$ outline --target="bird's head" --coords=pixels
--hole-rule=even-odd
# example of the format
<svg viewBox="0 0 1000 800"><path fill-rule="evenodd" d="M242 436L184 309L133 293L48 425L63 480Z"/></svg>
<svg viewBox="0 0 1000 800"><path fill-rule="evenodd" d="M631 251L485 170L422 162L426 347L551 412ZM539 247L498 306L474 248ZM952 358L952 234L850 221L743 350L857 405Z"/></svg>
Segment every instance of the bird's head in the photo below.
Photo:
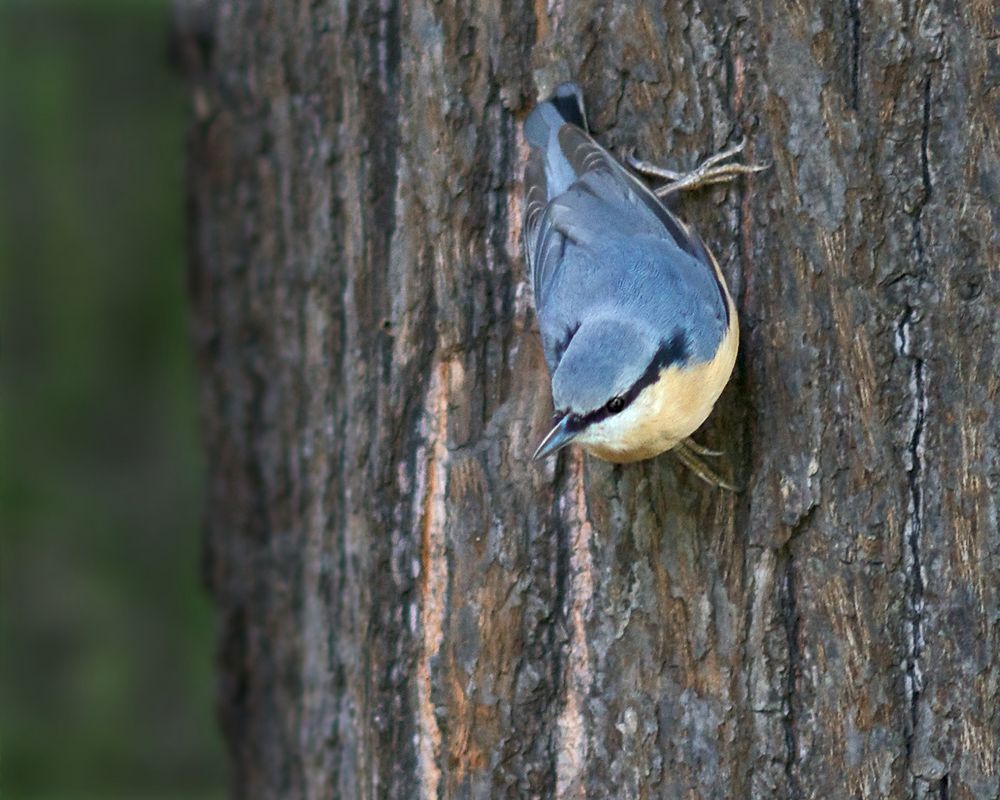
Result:
<svg viewBox="0 0 1000 800"><path fill-rule="evenodd" d="M664 371L673 365L683 364L688 357L686 336L678 331L664 338L648 327L626 320L601 318L582 324L571 338L552 376L552 390L556 416L554 426L535 452L535 459L543 458L574 442L609 460L624 461L646 456L647 452L663 452L662 432L655 429L663 401L662 393L657 386Z"/></svg>

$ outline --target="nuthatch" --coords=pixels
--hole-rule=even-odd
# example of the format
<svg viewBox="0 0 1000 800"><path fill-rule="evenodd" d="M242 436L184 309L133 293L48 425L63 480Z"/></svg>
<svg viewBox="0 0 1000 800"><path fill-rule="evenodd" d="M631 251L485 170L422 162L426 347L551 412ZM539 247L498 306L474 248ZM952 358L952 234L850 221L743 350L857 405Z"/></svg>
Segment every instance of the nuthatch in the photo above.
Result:
<svg viewBox="0 0 1000 800"><path fill-rule="evenodd" d="M712 157L691 174L679 174L631 159L631 168L671 182L654 193L589 136L581 91L569 82L533 110L524 124L525 136L532 149L525 174L524 244L556 412L555 424L536 451L535 458L543 458L574 442L601 459L616 462L640 461L671 449L704 480L732 489L695 455L719 455L687 439L709 416L733 370L738 347L738 316L721 270L697 233L674 216L659 199L673 192L725 181L764 167L720 162L740 152L742 145Z"/></svg>

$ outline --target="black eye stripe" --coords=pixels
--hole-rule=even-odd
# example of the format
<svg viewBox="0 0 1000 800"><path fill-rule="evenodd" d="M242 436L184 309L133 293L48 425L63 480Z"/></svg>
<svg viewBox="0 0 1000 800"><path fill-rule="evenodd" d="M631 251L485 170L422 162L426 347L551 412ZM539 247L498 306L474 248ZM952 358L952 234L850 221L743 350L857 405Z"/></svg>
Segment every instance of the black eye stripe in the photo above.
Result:
<svg viewBox="0 0 1000 800"><path fill-rule="evenodd" d="M657 381L662 370L674 363L682 364L688 360L689 353L686 336L678 330L669 341L663 340L649 365L640 377L625 393L610 400L604 406L585 414L571 414L567 426L571 431L578 431L624 410L644 389ZM622 407L617 411L608 410L612 400L622 400Z"/></svg>

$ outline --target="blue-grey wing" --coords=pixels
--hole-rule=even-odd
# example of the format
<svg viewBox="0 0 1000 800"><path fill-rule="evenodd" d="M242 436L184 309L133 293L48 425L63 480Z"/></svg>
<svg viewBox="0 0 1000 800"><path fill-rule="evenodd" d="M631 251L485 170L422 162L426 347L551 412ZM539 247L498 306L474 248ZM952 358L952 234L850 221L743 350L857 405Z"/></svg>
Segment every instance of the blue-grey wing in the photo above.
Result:
<svg viewBox="0 0 1000 800"><path fill-rule="evenodd" d="M563 124L546 148L535 148L526 170L526 204L524 222L525 241L533 286L536 292L544 292L545 285L558 273L558 255L562 247L559 238L567 236L578 240L616 230L621 233L643 232L667 237L677 246L705 265L706 270L713 274L711 258L697 233L683 225L644 184L618 163L608 152L576 125ZM557 171L565 174L566 168L552 167L553 163L568 165L575 179L568 188L555 195L549 179ZM565 183L565 176L557 174L552 182ZM559 153L548 152L557 146Z"/></svg>
<svg viewBox="0 0 1000 800"><path fill-rule="evenodd" d="M524 221L525 250L547 359L553 369L588 302L604 303L620 281L619 270L646 270L662 280L664 302L669 313L670 286L682 286L686 296L695 293L694 301L729 320L725 296L711 257L697 234L678 220L643 183L633 176L585 132L573 124L563 124L545 147L535 147L525 172L526 202ZM641 240L643 248L634 247Z"/></svg>

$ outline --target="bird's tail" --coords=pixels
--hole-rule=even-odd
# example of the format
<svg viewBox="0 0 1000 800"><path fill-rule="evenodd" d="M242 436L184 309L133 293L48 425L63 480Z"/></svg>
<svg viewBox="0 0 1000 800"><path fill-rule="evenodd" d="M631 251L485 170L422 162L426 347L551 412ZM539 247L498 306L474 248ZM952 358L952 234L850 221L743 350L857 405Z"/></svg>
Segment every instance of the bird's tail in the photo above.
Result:
<svg viewBox="0 0 1000 800"><path fill-rule="evenodd" d="M525 177L527 201L526 218L529 222L536 221L547 203L554 197L566 191L578 178L577 171L564 152L560 142L560 131L568 124L585 132L587 128L582 92L576 84L571 82L563 84L556 89L549 99L539 104L529 115L524 125L525 136L533 151L528 160Z"/></svg>
<svg viewBox="0 0 1000 800"><path fill-rule="evenodd" d="M526 139L533 147L544 148L550 143L551 139L566 122L588 131L582 93L576 83L568 82L559 86L547 100L536 107L527 118L524 127Z"/></svg>

